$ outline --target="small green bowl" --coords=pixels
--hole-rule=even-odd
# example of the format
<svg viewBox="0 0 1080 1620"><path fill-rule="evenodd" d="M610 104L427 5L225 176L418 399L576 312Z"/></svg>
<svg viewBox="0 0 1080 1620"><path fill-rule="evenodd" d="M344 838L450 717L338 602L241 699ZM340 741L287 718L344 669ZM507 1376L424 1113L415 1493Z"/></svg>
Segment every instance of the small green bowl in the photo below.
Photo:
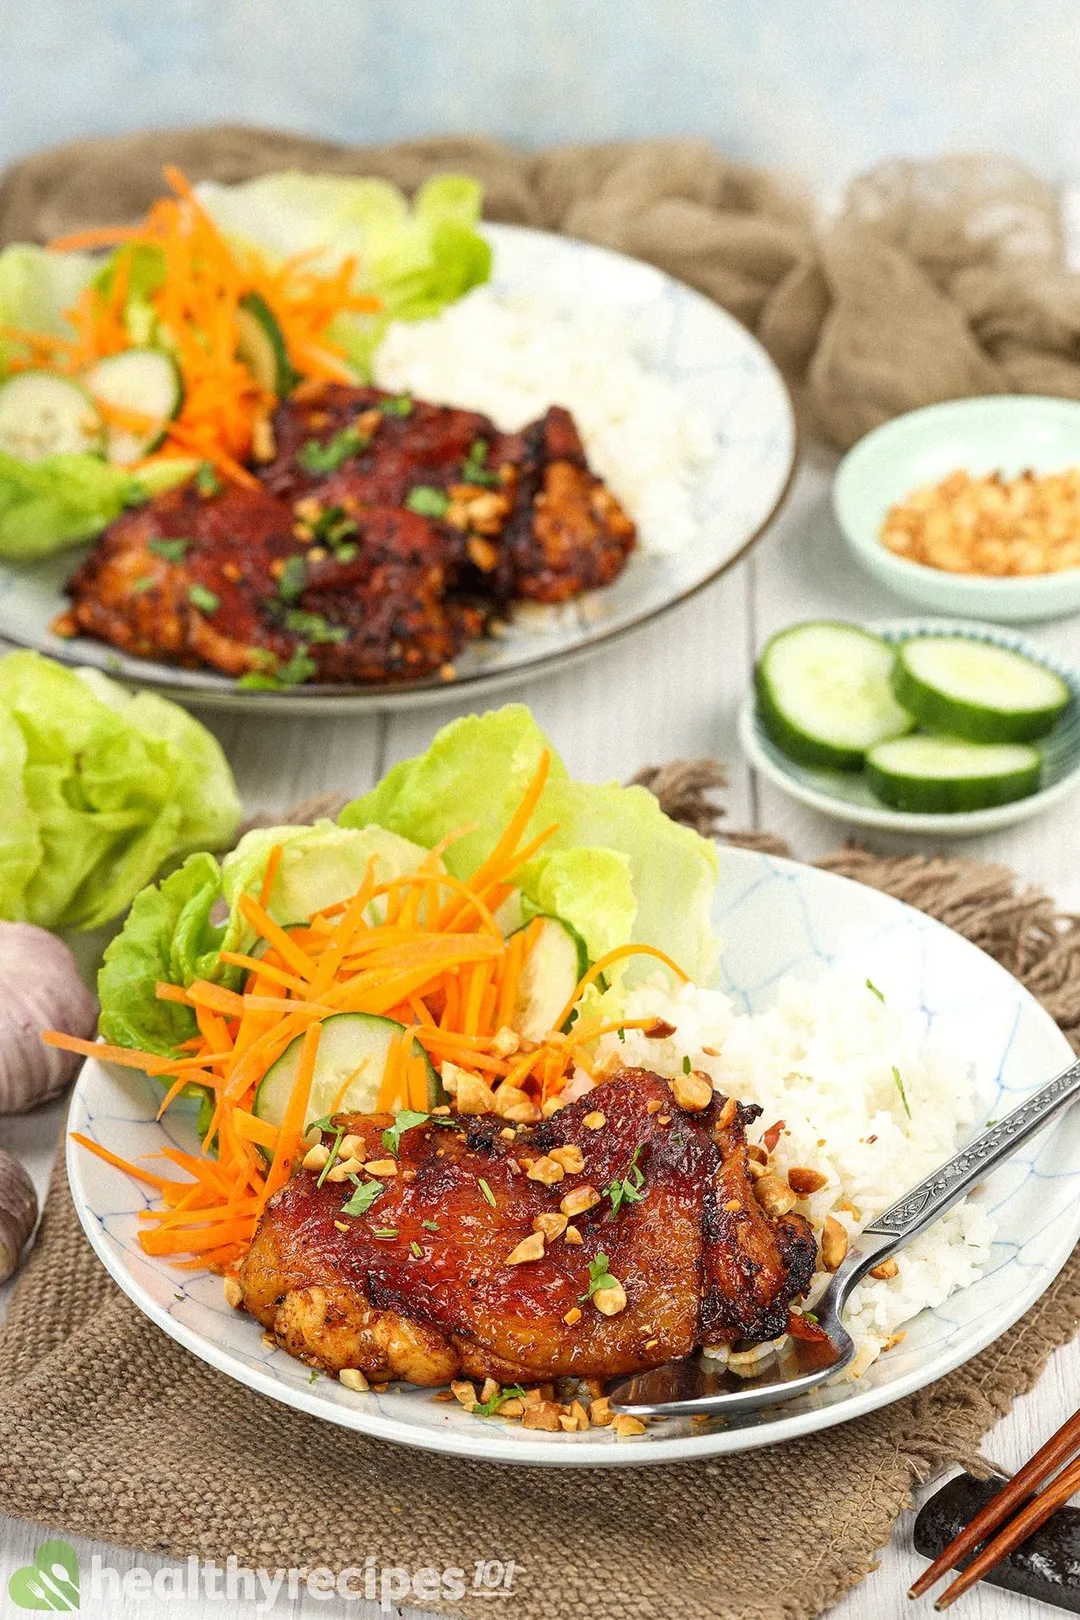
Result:
<svg viewBox="0 0 1080 1620"><path fill-rule="evenodd" d="M1042 396L1002 395L956 400L907 413L867 434L843 459L833 485L833 504L837 521L859 563L897 594L937 613L1007 623L1050 619L1080 611L1080 567L1044 575L995 577L951 573L901 558L885 548L879 537L887 511L919 485L938 482L960 468L977 475L999 470L1010 478L1029 468L1042 474L1080 465L1080 402Z"/></svg>

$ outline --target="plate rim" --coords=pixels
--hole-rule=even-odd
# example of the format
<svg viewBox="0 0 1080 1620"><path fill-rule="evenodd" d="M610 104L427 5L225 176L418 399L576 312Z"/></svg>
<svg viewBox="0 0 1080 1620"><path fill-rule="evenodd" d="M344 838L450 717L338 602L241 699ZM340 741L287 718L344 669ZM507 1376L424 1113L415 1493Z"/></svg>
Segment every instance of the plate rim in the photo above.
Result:
<svg viewBox="0 0 1080 1620"><path fill-rule="evenodd" d="M740 700L737 716L738 742L750 766L791 798L831 818L882 830L936 837L966 837L999 830L1036 816L1080 789L1080 756L1061 779L1022 799L980 810L957 812L915 812L895 810L887 806L863 805L835 797L794 777L764 749L757 735L757 699L752 682ZM1008 625L939 615L925 615L852 622L878 635L906 630L916 633L930 626L936 632L989 640L998 645L1006 644L1057 672L1068 670L1071 686L1080 705L1080 667L1041 648Z"/></svg>
<svg viewBox="0 0 1080 1620"><path fill-rule="evenodd" d="M382 1441L480 1462L565 1468L658 1466L759 1449L863 1417L932 1384L975 1357L1009 1330L1052 1284L1080 1240L1080 1202L1071 1222L1050 1250L1038 1277L1016 1293L959 1347L944 1351L890 1383L870 1388L824 1409L812 1409L755 1426L650 1440L645 1444L566 1445L505 1439L478 1422L475 1440L467 1430L444 1431L416 1427L357 1404L325 1404L304 1386L292 1387L262 1368L237 1368L230 1353L162 1308L118 1259L105 1239L99 1219L86 1206L69 1120L96 1060L88 1059L77 1077L65 1121L65 1160L72 1200L82 1228L108 1274L135 1306L166 1334L199 1359L253 1392L335 1425ZM1009 980L1061 1043L1063 1064L1073 1055L1067 1039L1047 1010L1015 976L972 942L929 915L892 896L834 873L786 858L731 848L722 852L737 865L813 874L814 881L854 888L891 908L914 913L922 927L947 933ZM1080 1130L1080 1113L1065 1113L1047 1129L1063 1131L1070 1117L1075 1118L1074 1132Z"/></svg>
<svg viewBox="0 0 1080 1620"><path fill-rule="evenodd" d="M222 685L192 688L168 679L169 666L115 652L110 667L94 665L120 682L144 686L189 706L254 713L379 712L433 706L529 680L534 673L543 677L591 657L692 599L741 561L773 523L789 497L801 459L804 434L787 380L757 335L722 306L690 284L646 261L571 234L485 220L482 227L498 240L500 234L579 246L617 263L643 269L680 288L755 347L777 386L778 399L785 412L790 435L790 460L775 499L760 523L731 556L702 578L661 603L637 613L620 625L598 631L578 646L547 652L523 664L496 671L479 670L445 683L435 678L391 687L325 684L276 692L241 691L226 677L195 670ZM4 632L0 642L40 653L73 668L85 665L87 659L31 635L16 640ZM156 673L148 676L139 666L147 666Z"/></svg>

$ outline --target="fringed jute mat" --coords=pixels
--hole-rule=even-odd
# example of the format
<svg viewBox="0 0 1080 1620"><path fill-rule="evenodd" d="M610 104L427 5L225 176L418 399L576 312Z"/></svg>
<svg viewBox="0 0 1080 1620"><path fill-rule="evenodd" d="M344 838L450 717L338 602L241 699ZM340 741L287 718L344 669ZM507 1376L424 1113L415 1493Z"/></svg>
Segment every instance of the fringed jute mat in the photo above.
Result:
<svg viewBox="0 0 1080 1620"><path fill-rule="evenodd" d="M676 1620L810 1620L870 1570L915 1482L974 1451L984 1433L1039 1376L1048 1356L1080 1326L1080 1253L1021 1322L974 1361L916 1396L817 1436L741 1455L638 1471L524 1469L488 1466L380 1443L281 1407L213 1371L161 1333L111 1283L82 1234L59 1167L37 1240L0 1335L0 1511L50 1527L184 1560L191 1555L252 1569L357 1568L372 1556L380 1569L473 1569L479 1560L514 1560L517 1569L509 1611L523 1620L664 1616ZM980 945L1026 983L1080 1047L1080 935L1076 918L1059 916L1046 896L1021 890L1003 867L936 858L882 859L848 848L819 864L905 899ZM640 773L671 813L707 832L718 815L709 794L723 779L713 762L699 761ZM491 1601L436 1602L444 1613L490 1614ZM731 834L733 844L764 842Z"/></svg>

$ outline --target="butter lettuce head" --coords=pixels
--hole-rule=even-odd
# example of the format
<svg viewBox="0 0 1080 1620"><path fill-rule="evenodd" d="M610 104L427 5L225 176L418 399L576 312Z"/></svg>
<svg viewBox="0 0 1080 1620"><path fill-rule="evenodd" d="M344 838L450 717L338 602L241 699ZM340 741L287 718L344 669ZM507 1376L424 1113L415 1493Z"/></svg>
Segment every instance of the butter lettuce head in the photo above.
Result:
<svg viewBox="0 0 1080 1620"><path fill-rule="evenodd" d="M715 978L718 947L709 920L718 867L715 847L692 830L672 822L645 788L574 782L525 705L509 705L497 711L456 720L441 730L426 753L395 766L373 791L346 806L338 820L345 827L381 826L427 847L467 826L471 829L447 847L444 857L448 871L467 879L491 851L534 774L545 746L552 752L550 775L524 838L529 838L555 822L559 828L520 875L526 910L559 914L581 934L593 959L614 946L636 940L663 949L696 981L707 985Z"/></svg>
<svg viewBox="0 0 1080 1620"><path fill-rule="evenodd" d="M90 929L113 919L167 866L193 850L229 843L239 821L239 804L229 768L214 737L183 710L152 693L133 696L97 672L74 672L32 652L17 652L0 659L0 759L10 767L5 780L5 831L0 834L0 916L60 929Z"/></svg>
<svg viewBox="0 0 1080 1620"><path fill-rule="evenodd" d="M221 870L213 856L204 852L189 856L185 863L162 882L144 889L134 900L122 931L107 946L98 978L101 1034L109 1043L167 1055L198 1033L195 1015L189 1007L156 998L155 987L158 980L188 986L198 977L231 984L238 982L240 972L219 962L224 929L211 923L211 913L221 894Z"/></svg>
<svg viewBox="0 0 1080 1620"><path fill-rule="evenodd" d="M238 907L241 894L259 898L271 849L280 845L282 854L268 900L269 915L284 926L308 921L314 912L352 896L363 882L370 862L374 858L376 883L416 871L427 856L428 851L380 826L349 830L325 819L310 826L283 826L256 829L246 834L224 861L222 888L229 910L225 949L248 949L255 936Z"/></svg>
<svg viewBox="0 0 1080 1620"><path fill-rule="evenodd" d="M12 244L0 252L0 327L46 332L54 336L70 336L72 330L63 313L72 306L81 291L96 273L99 261L88 253L55 253L33 244ZM14 358L27 359L27 349L15 339L1 338L0 343L0 371L5 371Z"/></svg>

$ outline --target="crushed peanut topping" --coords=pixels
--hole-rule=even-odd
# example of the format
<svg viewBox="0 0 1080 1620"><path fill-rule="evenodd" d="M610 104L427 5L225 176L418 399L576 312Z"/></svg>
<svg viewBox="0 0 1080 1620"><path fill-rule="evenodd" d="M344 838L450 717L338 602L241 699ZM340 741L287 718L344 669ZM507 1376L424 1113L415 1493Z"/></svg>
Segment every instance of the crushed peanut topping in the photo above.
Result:
<svg viewBox="0 0 1080 1620"><path fill-rule="evenodd" d="M563 1213L565 1226L565 1218L579 1215L596 1206L601 1201L601 1196L591 1184L583 1184L564 1195L560 1203L560 1209Z"/></svg>
<svg viewBox="0 0 1080 1620"><path fill-rule="evenodd" d="M368 1392L371 1386L366 1376L360 1369L344 1368L339 1373L339 1382L347 1388L356 1392Z"/></svg>
<svg viewBox="0 0 1080 1620"><path fill-rule="evenodd" d="M796 1166L788 1169L787 1178L790 1185L800 1196L807 1196L821 1190L828 1184L828 1177L820 1171L807 1167Z"/></svg>
<svg viewBox="0 0 1080 1620"><path fill-rule="evenodd" d="M579 1307L575 1306L566 1312L563 1318L564 1323L569 1326L573 1326L582 1319L583 1313Z"/></svg>
<svg viewBox="0 0 1080 1620"><path fill-rule="evenodd" d="M552 1149L549 1156L561 1165L565 1172L572 1174L580 1173L584 1167L584 1159L581 1149L576 1145L568 1145Z"/></svg>
<svg viewBox="0 0 1080 1620"><path fill-rule="evenodd" d="M555 1240L564 1233L567 1225L567 1214L552 1211L543 1213L535 1217L533 1223L534 1230L540 1232L549 1240Z"/></svg>
<svg viewBox="0 0 1080 1620"><path fill-rule="evenodd" d="M709 1107L714 1095L711 1080L697 1070L686 1074L680 1074L670 1081L669 1085L676 1103L687 1112L700 1112Z"/></svg>
<svg viewBox="0 0 1080 1620"><path fill-rule="evenodd" d="M379 1178L397 1176L399 1166L394 1158L383 1158L366 1161L364 1168L369 1174Z"/></svg>
<svg viewBox="0 0 1080 1620"><path fill-rule="evenodd" d="M576 1227L571 1224L566 1227L564 1235L564 1242L569 1245L574 1246L580 1246L584 1243L584 1239L581 1233Z"/></svg>
<svg viewBox="0 0 1080 1620"><path fill-rule="evenodd" d="M227 1303L234 1309L238 1309L243 1301L243 1291L238 1281L232 1277L226 1277L224 1281L224 1295Z"/></svg>
<svg viewBox="0 0 1080 1620"><path fill-rule="evenodd" d="M582 1123L587 1128L594 1131L602 1129L606 1123L606 1117L600 1110L594 1110L584 1116Z"/></svg>
<svg viewBox="0 0 1080 1620"><path fill-rule="evenodd" d="M538 1260L544 1256L545 1250L545 1239L543 1231L535 1231L519 1243L506 1258L504 1264L509 1265L517 1265Z"/></svg>
<svg viewBox="0 0 1080 1620"><path fill-rule="evenodd" d="M1028 470L1009 480L998 471L977 477L962 468L937 484L919 486L888 511L879 537L886 549L903 558L948 572L996 576L1039 575L1080 567L1080 468L1072 467L1056 473L1038 474Z"/></svg>
<svg viewBox="0 0 1080 1620"><path fill-rule="evenodd" d="M563 1179L565 1172L563 1165L551 1155L542 1155L530 1164L527 1171L527 1178L545 1185L554 1185Z"/></svg>

